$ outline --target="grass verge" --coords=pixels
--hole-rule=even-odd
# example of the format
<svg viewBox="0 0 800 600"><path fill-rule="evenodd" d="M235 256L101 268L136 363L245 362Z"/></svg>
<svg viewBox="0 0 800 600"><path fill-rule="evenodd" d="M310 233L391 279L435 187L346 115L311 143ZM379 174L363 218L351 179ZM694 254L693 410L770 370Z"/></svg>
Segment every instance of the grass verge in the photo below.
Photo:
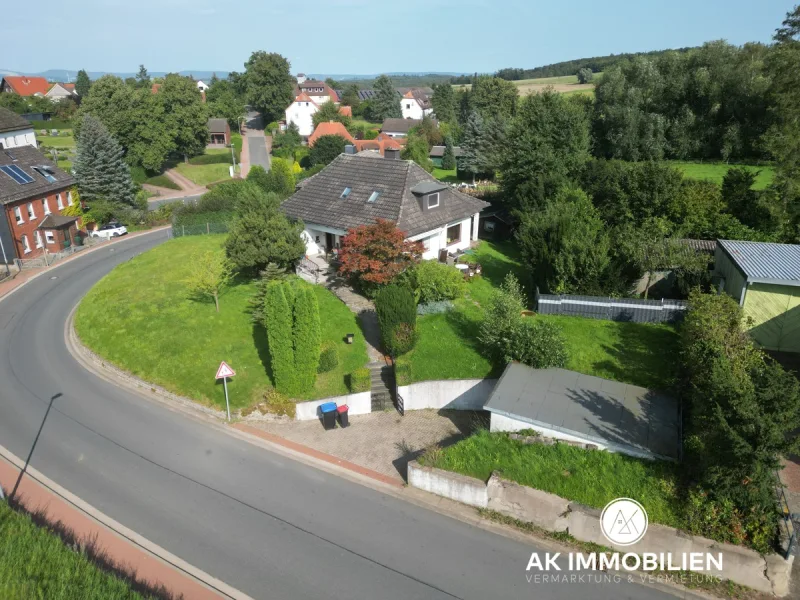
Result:
<svg viewBox="0 0 800 600"><path fill-rule="evenodd" d="M266 336L263 328L252 325L249 313L249 302L255 291L255 283L249 280L239 280L220 297L220 313L216 312L212 302L199 302L190 298L185 280L189 275L193 260L205 251L223 252L224 235L198 235L172 240L117 267L90 290L78 308L75 320L76 331L85 345L101 356L137 376L205 404L224 408L223 388L212 376L223 359L236 370L237 376L228 384L232 409L254 405L272 385ZM366 347L355 317L338 298L321 286L314 286L320 310L323 340L336 345L340 364L330 372L318 375L315 387L299 399L307 400L348 394L345 375L367 364ZM352 346L345 343L346 333L357 333Z"/></svg>
<svg viewBox="0 0 800 600"><path fill-rule="evenodd" d="M728 170L735 166L742 166L751 171L758 174L753 189L760 190L766 189L773 181L775 176L774 169L770 166L738 165L710 162L706 163L674 161L669 161L671 165L678 169L686 178L695 179L708 180L721 185L724 177Z"/></svg>

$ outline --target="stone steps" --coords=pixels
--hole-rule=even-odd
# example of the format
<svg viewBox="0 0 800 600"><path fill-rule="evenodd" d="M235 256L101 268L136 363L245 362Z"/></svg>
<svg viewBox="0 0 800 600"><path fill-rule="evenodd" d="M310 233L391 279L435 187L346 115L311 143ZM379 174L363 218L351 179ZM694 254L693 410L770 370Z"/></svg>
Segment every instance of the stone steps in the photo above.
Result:
<svg viewBox="0 0 800 600"><path fill-rule="evenodd" d="M377 411L386 409L393 406L393 398L394 376L392 367L382 362L373 362L368 365L371 373L371 392L372 410Z"/></svg>

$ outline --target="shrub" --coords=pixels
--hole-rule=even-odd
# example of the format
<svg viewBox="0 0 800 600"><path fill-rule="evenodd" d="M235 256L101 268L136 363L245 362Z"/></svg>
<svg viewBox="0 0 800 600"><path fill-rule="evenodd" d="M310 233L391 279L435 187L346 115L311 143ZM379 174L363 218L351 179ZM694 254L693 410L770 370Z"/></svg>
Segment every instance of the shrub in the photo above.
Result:
<svg viewBox="0 0 800 600"><path fill-rule="evenodd" d="M407 385L412 383L412 363L403 359L395 362L394 369L397 385Z"/></svg>
<svg viewBox="0 0 800 600"><path fill-rule="evenodd" d="M321 349L321 331L318 304L314 290L307 286L301 286L296 291L293 312L294 319L293 332L295 371L299 391L303 392L312 388L315 384Z"/></svg>
<svg viewBox="0 0 800 600"><path fill-rule="evenodd" d="M416 340L416 302L409 286L393 284L380 289L376 295L375 300L376 311L380 327L383 346L393 356L409 351L413 346ZM398 329L401 324L406 326L402 331Z"/></svg>
<svg viewBox="0 0 800 600"><path fill-rule="evenodd" d="M318 373L324 373L332 371L338 366L339 362L338 350L334 342L327 342L323 346L321 351L318 369Z"/></svg>
<svg viewBox="0 0 800 600"><path fill-rule="evenodd" d="M276 281L266 284L263 317L267 334L271 367L276 389L284 393L293 394L296 387L294 352L292 345L292 320L291 305L287 300L283 283Z"/></svg>
<svg viewBox="0 0 800 600"><path fill-rule="evenodd" d="M371 387L371 373L369 369L364 367L354 371L348 375L348 386L352 394L353 393L357 393L370 391Z"/></svg>
<svg viewBox="0 0 800 600"><path fill-rule="evenodd" d="M309 152L309 159L312 165L326 165L330 163L344 152L345 147L349 142L343 137L339 135L325 135L318 138Z"/></svg>
<svg viewBox="0 0 800 600"><path fill-rule="evenodd" d="M423 261L408 271L408 280L415 293L418 303L428 303L459 298L464 294L466 284L462 272L448 265L434 261Z"/></svg>
<svg viewBox="0 0 800 600"><path fill-rule="evenodd" d="M566 340L560 327L554 323L532 319L523 319L523 326L517 329L514 341L517 351L516 359L529 366L540 369L565 366L568 359Z"/></svg>
<svg viewBox="0 0 800 600"><path fill-rule="evenodd" d="M443 300L443 301L424 303L426 304L418 304L417 309L417 315L424 316L422 315L441 314L452 311L454 307L454 303L448 300Z"/></svg>
<svg viewBox="0 0 800 600"><path fill-rule="evenodd" d="M514 275L509 273L501 285L500 289L492 299L480 328L479 335L479 340L488 356L501 364L506 364L515 359L516 353L515 347L517 331L522 325L521 313L525 306L524 296L518 281Z"/></svg>
<svg viewBox="0 0 800 600"><path fill-rule="evenodd" d="M287 416L293 418L296 416L296 404L283 394L281 394L278 390L271 388L264 393L264 401L268 413L269 412L281 416Z"/></svg>

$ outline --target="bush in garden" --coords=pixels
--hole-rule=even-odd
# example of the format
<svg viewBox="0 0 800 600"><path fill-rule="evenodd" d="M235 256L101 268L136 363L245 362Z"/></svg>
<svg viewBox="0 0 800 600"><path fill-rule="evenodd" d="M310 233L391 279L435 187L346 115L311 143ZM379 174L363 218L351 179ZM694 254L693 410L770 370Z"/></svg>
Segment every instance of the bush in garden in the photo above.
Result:
<svg viewBox="0 0 800 600"><path fill-rule="evenodd" d="M509 273L492 299L480 328L479 333L479 340L485 351L491 358L501 364L506 364L516 359L517 355L516 344L520 335L519 330L523 325L521 314L525 307L525 297L518 281L514 275Z"/></svg>
<svg viewBox="0 0 800 600"><path fill-rule="evenodd" d="M334 342L328 342L323 345L319 360L318 373L324 373L332 371L338 366L339 362L338 350Z"/></svg>
<svg viewBox="0 0 800 600"><path fill-rule="evenodd" d="M316 294L309 286L300 286L295 290L293 334L295 371L299 392L304 392L314 387L320 359L321 345L321 333L319 312Z"/></svg>
<svg viewBox="0 0 800 600"><path fill-rule="evenodd" d="M371 390L371 373L369 369L364 367L354 371L348 375L348 386L352 394L353 393L357 393L369 391Z"/></svg>
<svg viewBox="0 0 800 600"><path fill-rule="evenodd" d="M551 322L527 318L515 332L516 360L534 368L542 368L565 367L568 357L566 340L559 326Z"/></svg>
<svg viewBox="0 0 800 600"><path fill-rule="evenodd" d="M284 395L272 387L264 393L264 402L266 406L266 411L281 416L287 416L293 418L296 416L296 404Z"/></svg>
<svg viewBox="0 0 800 600"><path fill-rule="evenodd" d="M380 289L375 298L375 305L381 332L382 344L387 351L394 356L409 351L413 346L416 340L416 304L413 293L409 287L405 285L392 284ZM401 325L405 325L402 331L398 329Z"/></svg>
<svg viewBox="0 0 800 600"><path fill-rule="evenodd" d="M265 300L265 305L263 313L269 348L271 367L277 391L287 394L293 394L297 386L295 371L295 364L292 337L293 322L291 307L286 297L284 290L286 286L278 281L273 281L266 285Z"/></svg>
<svg viewBox="0 0 800 600"><path fill-rule="evenodd" d="M434 261L423 261L408 271L408 281L415 292L419 303L428 303L459 298L464 294L466 283L461 271L445 264Z"/></svg>

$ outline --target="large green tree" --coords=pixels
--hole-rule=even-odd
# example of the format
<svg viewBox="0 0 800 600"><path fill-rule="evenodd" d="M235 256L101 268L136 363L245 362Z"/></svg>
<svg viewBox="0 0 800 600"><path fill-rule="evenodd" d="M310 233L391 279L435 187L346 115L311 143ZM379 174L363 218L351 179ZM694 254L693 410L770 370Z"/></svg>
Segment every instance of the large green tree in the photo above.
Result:
<svg viewBox="0 0 800 600"><path fill-rule="evenodd" d="M264 312L264 326L266 330L270 359L270 365L276 389L282 393L291 394L296 390L297 383L294 358L292 305L286 295L287 287L282 281L270 281L265 285Z"/></svg>
<svg viewBox="0 0 800 600"><path fill-rule="evenodd" d="M229 80L221 79L212 79L212 83L206 92L206 98L209 116L215 118L226 118L230 127L238 129L240 120L245 114L245 104L242 98L236 91L234 86Z"/></svg>
<svg viewBox="0 0 800 600"><path fill-rule="evenodd" d="M283 267L293 266L305 253L305 244L301 237L303 223L289 221L280 209L280 198L275 194L268 194L256 186L249 186L240 197L236 209L236 216L225 243L226 254L238 269L255 274L262 270L271 262Z"/></svg>
<svg viewBox="0 0 800 600"><path fill-rule="evenodd" d="M537 286L546 293L599 294L607 290L606 279L610 263L610 242L605 226L588 197L582 190L573 188L562 188L542 210L529 210L521 212L519 226L516 235L523 256Z"/></svg>
<svg viewBox="0 0 800 600"><path fill-rule="evenodd" d="M91 86L91 82L86 71L82 69L78 71L75 84L75 90L78 95L81 99L85 97L89 92Z"/></svg>
<svg viewBox="0 0 800 600"><path fill-rule="evenodd" d="M518 96L518 87L512 82L489 76L479 76L473 81L471 93L471 108L478 111L486 119L493 117L511 118L515 113Z"/></svg>
<svg viewBox="0 0 800 600"><path fill-rule="evenodd" d="M372 100L372 114L373 118L379 121L389 118L402 118L400 97L398 93L395 89L392 80L386 75L380 75L374 82L375 95Z"/></svg>
<svg viewBox="0 0 800 600"><path fill-rule="evenodd" d="M124 151L101 121L91 115L86 115L82 118L80 135L77 139L77 154L74 166L79 192L82 199L91 205L94 201L103 201L119 205L126 205L130 206L134 204L134 189L128 165L124 162Z"/></svg>
<svg viewBox="0 0 800 600"><path fill-rule="evenodd" d="M578 176L589 157L589 116L584 105L579 100L549 91L528 96L519 103L516 115L508 128L501 166L503 177L503 189L509 203L519 207L540 204L565 184L571 182Z"/></svg>
<svg viewBox="0 0 800 600"><path fill-rule="evenodd" d="M139 70L136 76L136 83L137 87L142 88L151 88L151 79L149 74L146 68L143 64L140 64Z"/></svg>
<svg viewBox="0 0 800 600"><path fill-rule="evenodd" d="M163 104L164 109L165 125L174 143L174 152L179 155L190 156L202 154L208 141L208 113L207 108L193 79L175 74L168 74L164 80L159 91L155 96L157 100Z"/></svg>
<svg viewBox="0 0 800 600"><path fill-rule="evenodd" d="M346 127L350 125L351 121L350 117L341 113L338 106L332 101L327 101L320 106L318 111L312 115L312 120L313 126L316 128L320 123L332 121L342 123Z"/></svg>
<svg viewBox="0 0 800 600"><path fill-rule="evenodd" d="M349 142L344 137L337 135L326 135L318 138L310 150L308 155L312 166L323 165L327 165L344 152L345 147Z"/></svg>
<svg viewBox="0 0 800 600"><path fill-rule="evenodd" d="M457 122L456 100L452 85L448 83L433 85L433 94L431 98L432 109L437 120L441 122L453 123Z"/></svg>
<svg viewBox="0 0 800 600"><path fill-rule="evenodd" d="M295 81L290 72L290 65L287 59L280 54L261 51L255 51L245 64L245 78L248 103L263 114L266 122L274 121L280 119L286 108L292 101Z"/></svg>
<svg viewBox="0 0 800 600"><path fill-rule="evenodd" d="M309 286L299 286L296 291L294 304L293 319L294 364L299 393L312 389L316 380L321 350L321 331L320 318L317 298L313 288Z"/></svg>
<svg viewBox="0 0 800 600"><path fill-rule="evenodd" d="M345 106L350 106L355 111L359 106L361 102L360 98L358 85L353 83L348 85L344 90L341 99L341 104Z"/></svg>

